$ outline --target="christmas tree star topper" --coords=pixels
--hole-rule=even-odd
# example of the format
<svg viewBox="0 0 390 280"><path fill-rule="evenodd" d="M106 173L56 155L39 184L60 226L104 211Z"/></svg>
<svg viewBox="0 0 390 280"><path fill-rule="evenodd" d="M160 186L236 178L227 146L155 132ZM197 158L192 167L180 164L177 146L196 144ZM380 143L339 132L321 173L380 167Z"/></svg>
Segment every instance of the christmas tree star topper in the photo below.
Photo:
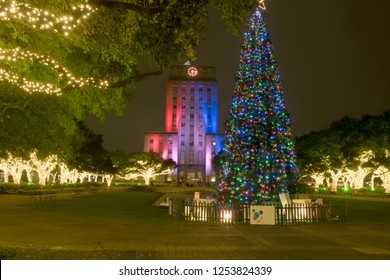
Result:
<svg viewBox="0 0 390 280"><path fill-rule="evenodd" d="M261 9L266 10L265 1L266 0L259 0L259 6Z"/></svg>

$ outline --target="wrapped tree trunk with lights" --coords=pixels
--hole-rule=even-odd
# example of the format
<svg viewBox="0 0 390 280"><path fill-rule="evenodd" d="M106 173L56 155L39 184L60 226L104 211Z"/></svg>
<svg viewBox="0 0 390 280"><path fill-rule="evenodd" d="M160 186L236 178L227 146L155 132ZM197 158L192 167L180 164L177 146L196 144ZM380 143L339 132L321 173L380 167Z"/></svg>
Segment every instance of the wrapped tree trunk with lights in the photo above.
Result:
<svg viewBox="0 0 390 280"><path fill-rule="evenodd" d="M51 155L47 156L44 160L39 159L36 151L34 151L30 153L30 158L31 162L34 166L34 170L38 173L39 181L39 185L44 186L45 186L48 178L57 165L58 160L56 155Z"/></svg>
<svg viewBox="0 0 390 280"><path fill-rule="evenodd" d="M158 176L165 175L170 175L176 167L176 163L171 159L163 159L158 153L148 152L139 152L131 155L128 159L128 167L124 169L123 174L125 179L130 180L140 177L144 179L145 185L149 186L152 179Z"/></svg>
<svg viewBox="0 0 390 280"><path fill-rule="evenodd" d="M232 104L230 108L230 117L226 125L225 155L221 158L220 179L218 187L220 196L220 204L225 205L230 205L247 203L255 205L265 201L274 201L279 193L287 192L289 186L297 182L298 176L289 116L286 110L279 73L270 38L263 21L261 8L256 8L250 19L241 52L239 68L236 77L236 85Z"/></svg>
<svg viewBox="0 0 390 280"><path fill-rule="evenodd" d="M8 182L8 176L11 175L14 183L16 184L20 184L22 175L24 169L24 165L25 161L22 158L18 157L14 157L11 153L7 152L7 159L0 159L0 169L3 170L4 176L4 182Z"/></svg>

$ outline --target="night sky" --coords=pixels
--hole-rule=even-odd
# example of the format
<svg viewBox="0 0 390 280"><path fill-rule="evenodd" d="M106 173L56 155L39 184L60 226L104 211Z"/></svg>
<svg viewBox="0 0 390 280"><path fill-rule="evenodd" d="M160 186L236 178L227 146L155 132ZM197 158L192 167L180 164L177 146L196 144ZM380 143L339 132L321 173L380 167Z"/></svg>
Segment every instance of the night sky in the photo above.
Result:
<svg viewBox="0 0 390 280"><path fill-rule="evenodd" d="M365 114L379 115L390 108L390 1L376 0L267 0L266 26L271 36L284 90L287 109L291 116L293 133L298 136L327 127L333 121L345 115L359 117ZM139 84L133 100L122 117L109 113L104 124L92 117L87 118L87 125L98 134L104 135L104 147L109 150L121 150L127 152L143 151L144 131L165 131L165 89L168 72L161 76L148 78ZM200 47L198 58L193 65L215 66L219 85L219 129L222 134L224 130L223 122L227 119L234 88L234 79L239 63L240 50L246 26L242 26L242 36L236 37L225 32L225 28L216 11L211 10L206 32Z"/></svg>

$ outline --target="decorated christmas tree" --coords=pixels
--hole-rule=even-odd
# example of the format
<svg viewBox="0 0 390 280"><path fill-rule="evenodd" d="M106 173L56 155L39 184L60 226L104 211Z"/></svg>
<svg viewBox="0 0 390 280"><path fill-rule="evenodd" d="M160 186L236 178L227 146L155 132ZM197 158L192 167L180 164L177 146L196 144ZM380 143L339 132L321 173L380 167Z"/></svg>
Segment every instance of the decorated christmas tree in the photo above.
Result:
<svg viewBox="0 0 390 280"><path fill-rule="evenodd" d="M239 203L258 204L264 201L273 201L277 199L279 193L288 191L288 187L295 184L298 178L298 171L295 160L294 146L290 123L290 117L286 110L279 73L271 42L263 20L261 8L257 8L250 19L241 52L239 69L237 70L235 91L230 109L230 116L226 126L226 140L224 148L224 155L220 157L220 179L218 185L221 205L230 205Z"/></svg>

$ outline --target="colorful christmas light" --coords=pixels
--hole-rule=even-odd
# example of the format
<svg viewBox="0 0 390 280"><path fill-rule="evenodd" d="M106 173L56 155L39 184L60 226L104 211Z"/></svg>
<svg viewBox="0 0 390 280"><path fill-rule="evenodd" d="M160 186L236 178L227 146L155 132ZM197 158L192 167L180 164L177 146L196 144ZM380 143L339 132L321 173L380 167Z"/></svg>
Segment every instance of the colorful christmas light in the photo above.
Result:
<svg viewBox="0 0 390 280"><path fill-rule="evenodd" d="M240 57L240 64L236 77L236 85L230 112L230 118L226 126L225 156L221 162L222 168L220 174L219 191L221 204L228 205L239 203L259 204L263 201L277 199L277 194L287 191L289 186L296 183L298 178L298 171L295 161L294 145L290 125L290 119L286 110L280 78L269 35L262 19L261 6L255 10L250 19ZM265 4L261 0L258 4Z"/></svg>

